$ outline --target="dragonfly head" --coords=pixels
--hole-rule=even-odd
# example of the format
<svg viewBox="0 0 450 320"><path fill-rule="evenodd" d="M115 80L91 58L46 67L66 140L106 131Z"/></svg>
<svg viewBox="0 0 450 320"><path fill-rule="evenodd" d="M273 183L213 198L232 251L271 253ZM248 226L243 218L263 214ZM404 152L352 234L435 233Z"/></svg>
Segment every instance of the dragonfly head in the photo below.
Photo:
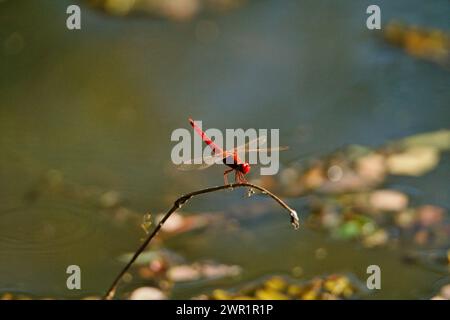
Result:
<svg viewBox="0 0 450 320"><path fill-rule="evenodd" d="M243 174L247 174L250 170L251 166L250 168L250 165L246 162L242 164L241 163L240 170Z"/></svg>

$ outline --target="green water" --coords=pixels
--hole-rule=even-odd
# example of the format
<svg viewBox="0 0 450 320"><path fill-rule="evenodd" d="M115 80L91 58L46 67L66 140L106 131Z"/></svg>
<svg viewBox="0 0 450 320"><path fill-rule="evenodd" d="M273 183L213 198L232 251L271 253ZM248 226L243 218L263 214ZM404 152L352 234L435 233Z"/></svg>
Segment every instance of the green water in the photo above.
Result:
<svg viewBox="0 0 450 320"><path fill-rule="evenodd" d="M90 9L82 3L82 30L74 32L65 29L65 10L70 1L0 1L0 111L0 292L22 293L37 297L81 297L104 292L122 265L116 257L137 248L143 232L136 223L119 223L85 202L58 196L28 202L26 196L47 171L56 169L64 175L64 180L76 185L118 191L129 207L139 213L164 211L176 196L195 189L222 183L222 168L212 168L203 172L178 172L170 163L170 134L175 128L188 127L187 118L191 116L214 128L280 128L281 143L291 148L280 157L283 163L328 153L342 146L355 143L373 146L404 136L448 127L450 115L450 72L434 64L417 60L383 43L376 34L365 29L367 1L254 1L225 15L207 15L182 23L142 17L116 18ZM223 263L240 265L244 271L240 279L176 285L172 297L185 298L217 286L228 287L269 274L289 274L295 266L303 267L305 279L332 272L349 272L364 280L367 265L378 264L383 269L382 289L371 298L430 298L446 275L419 266L403 264L400 250L382 249L364 250L355 243L338 241L304 228L295 233L278 208L269 206L270 215L247 220L237 232L227 232L219 228L170 239L166 245L190 260L213 259ZM448 0L381 2L383 22L393 18L426 26L450 30ZM414 189L418 202L449 207L450 158L446 156L435 171L418 179L394 178L387 183ZM237 191L193 201L187 210L191 212L215 211L226 212L264 201L259 198L249 200ZM67 291L65 269L70 263L82 267L82 291ZM202 20L214 21L218 31L217 38L204 42L195 35ZM316 248L325 248L329 254L322 261L315 258ZM304 206L304 199L290 199L293 205Z"/></svg>

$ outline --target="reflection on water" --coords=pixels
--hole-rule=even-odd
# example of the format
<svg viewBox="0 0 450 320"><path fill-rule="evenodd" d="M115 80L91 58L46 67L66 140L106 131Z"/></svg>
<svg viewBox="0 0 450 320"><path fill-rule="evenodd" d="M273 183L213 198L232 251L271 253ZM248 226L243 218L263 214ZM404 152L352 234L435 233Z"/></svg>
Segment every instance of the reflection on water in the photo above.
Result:
<svg viewBox="0 0 450 320"><path fill-rule="evenodd" d="M238 127L281 128L281 144L291 146L280 159L286 164L294 160L324 155L346 144L378 145L392 139L448 127L450 92L448 88L450 73L436 65L414 59L384 44L379 36L365 30L365 11L370 1L300 1L296 2L256 1L226 15L213 14L180 24L158 19L110 17L84 7L82 30L73 34L65 29L65 11L68 1L32 3L7 1L0 3L1 46L0 77L0 292L22 292L36 296L77 297L103 293L123 264L116 257L136 249L143 234L138 217L149 211L156 213L164 210L181 193L222 182L221 168L213 168L201 173L177 172L170 163L170 134L174 128L187 127L188 116L204 121L204 126L224 129ZM375 262L383 268L383 290L372 296L388 298L427 298L437 289L433 285L442 275L417 265L404 267L399 251L387 249L360 250L356 243L333 241L326 235L304 228L297 232L291 231L283 216L274 207L269 214L242 222L241 228L200 232L169 239L166 245L191 261L207 258L241 266L244 271L241 278L220 282L225 288L272 273L291 274L293 269L300 266L305 278L337 272L351 272L361 279L366 278L365 267ZM64 180L82 190L96 188L104 192L116 190L124 202L110 210L81 198L47 194L33 202L26 197L48 170L63 172ZM383 1L383 17L448 30L448 0L436 0L432 2L406 1ZM448 186L450 167L448 156L444 156L436 170L420 178L393 177L387 183L415 188L418 194L416 200L449 208ZM260 202L258 196L247 199L236 191L192 201L188 210L230 213L232 207L248 208L250 202ZM79 263L83 272L82 292L70 292L65 288L66 266ZM173 297L192 297L216 285L196 283L174 287ZM116 218L124 215L125 209L137 213L131 220ZM329 253L320 260L316 254L319 248ZM303 199L291 199L292 203L304 208Z"/></svg>

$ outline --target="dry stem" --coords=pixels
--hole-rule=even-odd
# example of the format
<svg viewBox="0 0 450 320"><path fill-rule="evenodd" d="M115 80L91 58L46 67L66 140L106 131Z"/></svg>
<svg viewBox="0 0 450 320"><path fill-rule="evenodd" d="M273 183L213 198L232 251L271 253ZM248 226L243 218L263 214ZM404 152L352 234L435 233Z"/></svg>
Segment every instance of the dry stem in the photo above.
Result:
<svg viewBox="0 0 450 320"><path fill-rule="evenodd" d="M138 257L145 249L151 241L154 238L170 215L183 206L187 201L196 196L217 191L242 187L247 187L258 190L265 194L269 195L273 199L280 205L290 213L291 223L295 229L299 229L299 220L296 211L291 208L283 201L278 197L263 187L248 183L235 183L226 185L213 187L192 192L182 196L175 201L173 205L161 220L150 235L146 239L136 251L130 260L114 280L107 292L103 298L108 300L113 298L117 284Z"/></svg>

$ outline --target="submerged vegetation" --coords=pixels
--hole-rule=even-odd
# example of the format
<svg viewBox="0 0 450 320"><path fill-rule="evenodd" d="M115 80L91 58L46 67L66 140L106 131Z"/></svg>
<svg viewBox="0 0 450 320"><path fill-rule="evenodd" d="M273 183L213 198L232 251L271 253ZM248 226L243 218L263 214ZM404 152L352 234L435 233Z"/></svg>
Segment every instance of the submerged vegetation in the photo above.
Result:
<svg viewBox="0 0 450 320"><path fill-rule="evenodd" d="M313 160L301 167L297 164L284 168L279 180L261 179L257 181L291 197L306 196L308 206L304 228L326 231L330 237L340 241L353 240L368 248L391 246L404 248L404 263L421 265L444 274L450 270L450 251L449 246L450 226L445 209L434 205L412 201L407 193L382 186L389 174L402 174L418 177L438 166L441 154L450 150L450 131L441 131L409 137L372 150L361 146L346 148L321 159ZM118 261L128 264L111 288L111 295L115 294L115 285L123 277L123 288L119 290L119 298L142 299L167 299L176 284L214 282L221 278L238 279L244 270L238 265L228 265L210 259L195 261L189 261L177 252L165 247L165 242L175 237L217 226L238 227L231 217L221 214L204 213L183 215L173 212L194 195L229 188L225 186L202 190L184 196L177 200L168 215L141 214L128 207L120 194L114 190L107 191L94 187L87 188L67 182L61 172L52 170L44 175L24 197L29 206L48 197L55 199L63 197L94 206L113 221L134 225L147 239L136 253L129 253L118 257ZM301 277L302 271L292 271L302 279L285 276L275 276L254 281L226 290L218 288L208 293L191 297L198 299L352 299L370 294L355 275L333 274L308 280ZM4 293L2 299L26 299L27 295ZM315 256L321 260L327 252L319 248ZM447 288L443 288L436 299L447 297ZM435 156L417 156L421 151ZM156 236L155 226L162 227L160 233ZM136 283L146 283L143 287L136 287ZM295 214L291 220L296 226ZM253 184L246 187L259 188ZM292 210L282 202L285 209ZM100 295L88 297L99 299ZM151 246L146 246L154 238ZM295 177L286 178L288 174Z"/></svg>
<svg viewBox="0 0 450 320"><path fill-rule="evenodd" d="M438 166L442 153L450 151L450 130L444 130L435 132L417 135L393 142L376 149L372 149L361 146L352 146L321 159L314 160L304 166L297 164L287 168L282 172L279 180L273 181L267 177L262 184L277 188L284 194L295 196L310 194L309 203L311 214L307 222L310 227L325 230L336 238L359 241L366 247L374 247L388 245L403 246L407 244L422 247L445 247L449 245L450 233L450 225L445 208L426 203L418 203L405 192L397 189L389 189L384 186L390 175L420 177Z"/></svg>
<svg viewBox="0 0 450 320"><path fill-rule="evenodd" d="M415 57L433 62L443 66L443 67L450 68L450 35L444 31L435 28L431 29L410 25L395 21L391 21L386 27L384 33L384 37L388 43L400 47L408 54Z"/></svg>
<svg viewBox="0 0 450 320"><path fill-rule="evenodd" d="M293 279L279 276L274 276L262 281L248 285L234 292L230 292L218 289L213 291L210 295L197 297L197 299L232 300L290 300L294 299L307 300L325 300L348 299L360 298L364 291L363 284L345 275L336 274L323 277L318 277L302 283Z"/></svg>

